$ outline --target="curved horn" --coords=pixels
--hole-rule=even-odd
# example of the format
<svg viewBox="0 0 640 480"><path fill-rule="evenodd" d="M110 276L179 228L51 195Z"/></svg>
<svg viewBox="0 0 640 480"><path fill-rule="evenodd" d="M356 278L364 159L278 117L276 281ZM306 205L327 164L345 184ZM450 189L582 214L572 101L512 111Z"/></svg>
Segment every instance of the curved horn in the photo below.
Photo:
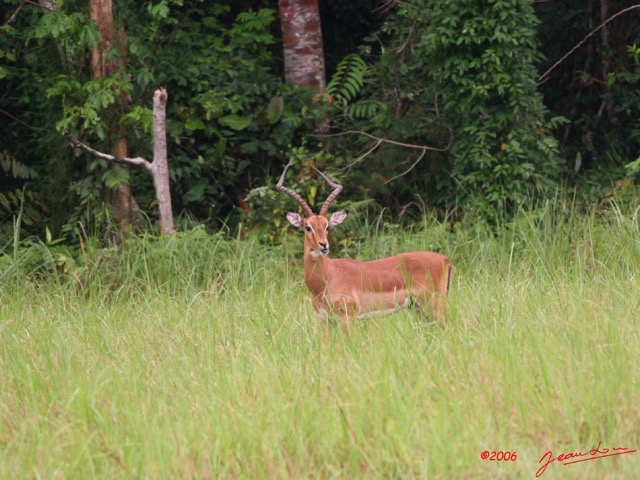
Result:
<svg viewBox="0 0 640 480"><path fill-rule="evenodd" d="M325 181L330 187L334 189L330 195L327 198L320 209L319 216L325 216L329 209L331 204L335 199L341 192L343 188L343 186L333 182L324 174L320 171L314 167L314 169Z"/></svg>
<svg viewBox="0 0 640 480"><path fill-rule="evenodd" d="M304 199L298 194L283 185L287 170L291 165L290 161L286 166L276 186L277 190L284 193L288 195L299 204L302 208L306 218L313 216L313 213L311 209Z"/></svg>

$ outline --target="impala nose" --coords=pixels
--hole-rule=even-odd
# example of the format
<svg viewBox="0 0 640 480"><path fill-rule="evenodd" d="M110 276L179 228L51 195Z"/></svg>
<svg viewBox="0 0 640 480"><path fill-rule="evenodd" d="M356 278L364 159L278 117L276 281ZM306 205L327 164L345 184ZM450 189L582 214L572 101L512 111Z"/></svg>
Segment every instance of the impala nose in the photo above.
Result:
<svg viewBox="0 0 640 480"><path fill-rule="evenodd" d="M328 243L319 242L319 246L321 247L320 252L323 254L327 254L329 250Z"/></svg>

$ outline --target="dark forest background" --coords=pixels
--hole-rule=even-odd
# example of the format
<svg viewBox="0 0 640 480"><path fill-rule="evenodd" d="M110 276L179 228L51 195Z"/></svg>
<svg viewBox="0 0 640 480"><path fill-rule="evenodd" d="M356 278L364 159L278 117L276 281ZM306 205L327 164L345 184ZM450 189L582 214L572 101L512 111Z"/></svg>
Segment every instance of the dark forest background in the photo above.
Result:
<svg viewBox="0 0 640 480"><path fill-rule="evenodd" d="M157 214L152 182L146 173L99 160L70 148L61 132L67 130L98 150L151 158L153 149L151 104L154 90L163 85L168 90L167 127L173 208L179 230L203 224L210 230L254 231L270 242L277 239L288 200L272 188L285 163L294 162L288 184L304 193L313 205L322 200L327 190L312 171L315 165L346 186L339 203L353 211L382 212L395 222L410 222L427 214L452 220L471 213L487 223L560 193L587 207L610 197L638 204L640 137L640 6L625 0L502 1L370 0L319 0L327 84L323 91L286 82L278 1L267 0L227 1L169 0L142 2L113 0L108 43L102 18L91 18L96 2L3 0L0 12L0 249L19 236L73 244L90 237L109 245L125 232L157 232Z"/></svg>

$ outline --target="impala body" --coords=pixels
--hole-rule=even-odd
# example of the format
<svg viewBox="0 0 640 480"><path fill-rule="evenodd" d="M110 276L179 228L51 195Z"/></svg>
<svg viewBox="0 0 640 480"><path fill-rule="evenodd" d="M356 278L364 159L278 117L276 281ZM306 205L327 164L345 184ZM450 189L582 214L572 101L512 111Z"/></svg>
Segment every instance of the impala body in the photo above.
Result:
<svg viewBox="0 0 640 480"><path fill-rule="evenodd" d="M304 218L297 213L289 212L287 218L291 224L304 232L304 262L305 282L312 295L313 306L324 319L334 314L348 320L389 313L413 303L425 310L432 310L438 319L444 319L451 269L451 263L446 256L432 252L411 252L372 261L362 262L350 259L332 259L328 256L330 248L328 231L343 222L347 215L345 211L336 211L328 219L326 214L331 203L342 190L341 186L332 182L322 173L318 172L334 190L324 203L319 213L315 215L299 195L283 186L287 165L277 185L278 190L288 194L301 205L305 214Z"/></svg>

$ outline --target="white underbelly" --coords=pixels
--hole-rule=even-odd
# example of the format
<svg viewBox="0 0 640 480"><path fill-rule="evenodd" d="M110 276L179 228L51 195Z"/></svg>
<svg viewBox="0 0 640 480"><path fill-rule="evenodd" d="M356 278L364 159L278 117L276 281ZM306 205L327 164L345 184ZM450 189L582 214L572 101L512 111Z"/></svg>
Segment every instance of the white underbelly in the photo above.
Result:
<svg viewBox="0 0 640 480"><path fill-rule="evenodd" d="M355 318L359 319L383 316L391 314L410 305L411 299L409 295L403 290L395 290L397 291L382 293L372 293L360 294L358 299L363 312Z"/></svg>

